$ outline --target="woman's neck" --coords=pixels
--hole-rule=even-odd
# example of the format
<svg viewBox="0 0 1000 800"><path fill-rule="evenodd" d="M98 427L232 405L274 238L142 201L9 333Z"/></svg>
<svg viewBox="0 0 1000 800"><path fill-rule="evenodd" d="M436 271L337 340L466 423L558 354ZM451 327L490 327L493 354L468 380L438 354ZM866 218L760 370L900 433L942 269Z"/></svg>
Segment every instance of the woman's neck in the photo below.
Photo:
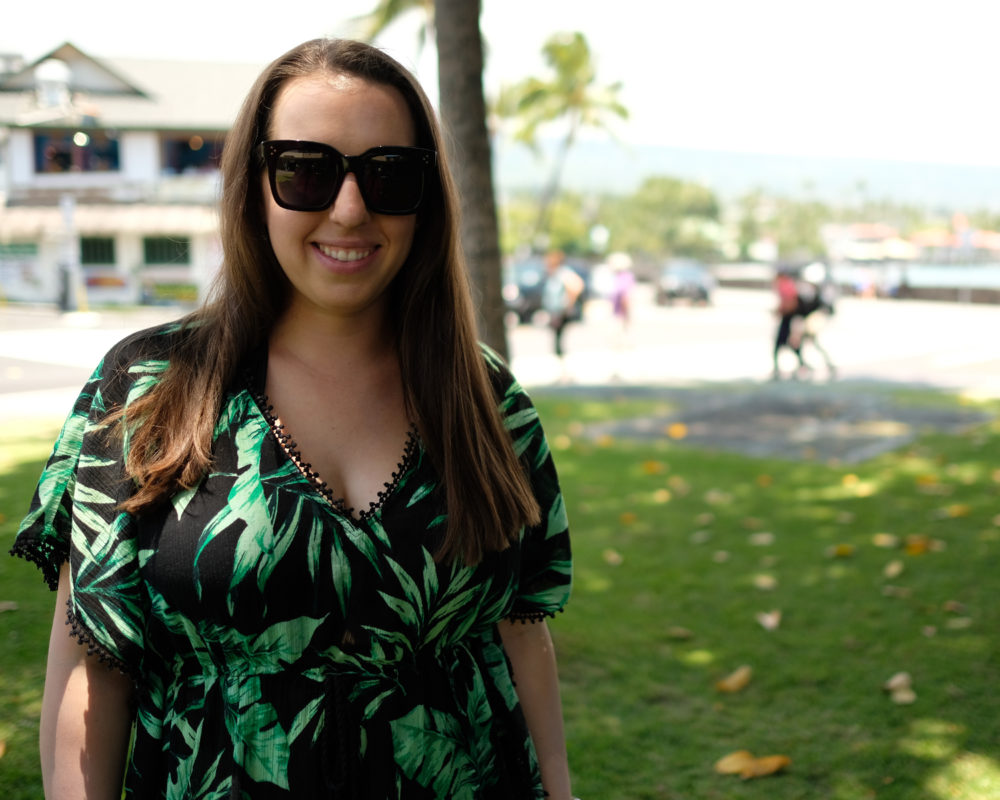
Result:
<svg viewBox="0 0 1000 800"><path fill-rule="evenodd" d="M365 313L347 317L326 315L301 306L289 308L279 317L270 334L270 348L288 356L321 375L344 374L344 370L358 371L384 364L387 358L395 359L394 335L385 315L372 309Z"/></svg>

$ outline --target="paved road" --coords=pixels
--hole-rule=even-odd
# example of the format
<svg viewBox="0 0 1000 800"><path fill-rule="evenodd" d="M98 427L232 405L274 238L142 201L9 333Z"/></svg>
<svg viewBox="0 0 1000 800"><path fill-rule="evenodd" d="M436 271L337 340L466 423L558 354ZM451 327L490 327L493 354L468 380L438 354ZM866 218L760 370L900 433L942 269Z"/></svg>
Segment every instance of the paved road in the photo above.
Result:
<svg viewBox="0 0 1000 800"><path fill-rule="evenodd" d="M509 333L512 367L527 388L554 384L683 386L703 382L766 383L771 371L770 349L775 326L768 291L721 289L712 307L658 307L650 301L649 287L639 286L632 328L624 332L606 304L596 301L588 307L585 322L569 327L564 340L567 354L561 364L551 353L551 334L544 326L516 326ZM843 298L820 339L838 367L837 384L846 386L869 381L923 385L1000 398L1000 306ZM0 412L7 418L64 415L81 384L105 351L126 333L175 317L178 312L168 309L59 315L54 310L12 306L0 307ZM827 380L821 368L813 380Z"/></svg>
<svg viewBox="0 0 1000 800"><path fill-rule="evenodd" d="M768 291L719 289L714 305L708 308L685 306L659 307L649 302L648 287L642 287L631 331L624 335L606 305L590 307L586 324L568 327L565 337L565 377L551 352L551 334L544 328L521 326L510 336L513 367L524 385L559 383L564 377L576 383L677 384L705 381L761 381L769 379L775 320L769 311L774 303ZM1000 306L843 298L819 338L837 366L837 379L852 381L883 381L933 386L1000 398ZM808 360L821 367L823 358L806 350ZM783 370L791 373L794 361L782 359ZM819 368L814 379L826 380L825 370Z"/></svg>

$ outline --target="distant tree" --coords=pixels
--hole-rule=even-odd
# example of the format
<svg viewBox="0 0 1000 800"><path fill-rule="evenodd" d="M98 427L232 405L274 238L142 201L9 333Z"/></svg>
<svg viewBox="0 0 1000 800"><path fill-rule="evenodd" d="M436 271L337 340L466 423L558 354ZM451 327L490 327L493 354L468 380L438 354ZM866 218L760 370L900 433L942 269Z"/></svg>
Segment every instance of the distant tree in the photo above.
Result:
<svg viewBox="0 0 1000 800"><path fill-rule="evenodd" d="M593 246L590 236L591 229L596 221L597 209L592 207L592 200L575 193L563 192L551 208L547 242L549 247L577 256L592 255ZM501 210L502 252L515 253L523 250L526 243L531 242L537 219L537 196L526 191L507 198Z"/></svg>
<svg viewBox="0 0 1000 800"><path fill-rule="evenodd" d="M773 218L768 222L768 228L778 245L779 260L790 262L803 262L824 258L827 251L821 235L822 225L831 220L832 214L830 208L818 201L801 201L785 198L777 198L774 202Z"/></svg>
<svg viewBox="0 0 1000 800"><path fill-rule="evenodd" d="M665 176L655 176L645 180L633 195L623 198L609 198L603 203L601 218L611 231L611 249L627 251L637 255L658 258L665 256L688 256L713 259L718 255L721 235L719 202L711 190L699 184Z"/></svg>
<svg viewBox="0 0 1000 800"><path fill-rule="evenodd" d="M483 45L479 23L481 10L480 0L381 0L367 18L369 35L372 39L402 14L415 9L424 10L426 20L420 34L421 48L431 37L436 41L438 54L439 104L442 121L454 144L452 163L459 192L462 199L461 238L468 262L471 282L477 293L480 334L484 342L506 358L508 352L501 290L499 237L492 172L491 150L486 124L486 108L482 85Z"/></svg>
<svg viewBox="0 0 1000 800"><path fill-rule="evenodd" d="M371 41L399 18L410 11L422 11L424 20L418 32L418 47L421 52L431 42L435 39L434 20L434 0L379 0L375 7L370 13L359 18L362 28L362 35L366 40Z"/></svg>
<svg viewBox="0 0 1000 800"><path fill-rule="evenodd" d="M556 34L547 40L541 51L552 74L546 79L531 77L503 90L496 105L497 116L515 120L514 139L538 151L538 132L544 125L560 121L565 123L566 131L557 150L551 174L540 199L536 235L547 233L551 205L557 197L567 156L582 129L591 128L609 131L610 117L628 118L628 109L617 99L623 85L619 82L606 86L598 85L595 65L586 39L581 32Z"/></svg>

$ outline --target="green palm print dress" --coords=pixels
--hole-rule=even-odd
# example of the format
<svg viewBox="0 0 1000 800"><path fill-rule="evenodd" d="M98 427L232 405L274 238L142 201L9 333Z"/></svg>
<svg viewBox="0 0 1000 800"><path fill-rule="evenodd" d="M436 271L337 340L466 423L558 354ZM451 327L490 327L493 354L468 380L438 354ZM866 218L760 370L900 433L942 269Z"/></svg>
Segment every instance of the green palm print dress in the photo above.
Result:
<svg viewBox="0 0 1000 800"><path fill-rule="evenodd" d="M35 562L54 589L61 563L69 561L72 588L67 617L73 633L110 665L130 675L136 686L134 729L122 796L182 800L360 798L513 800L544 797L536 757L515 693L513 676L496 627L503 618L534 622L561 610L569 594L571 577L568 523L552 459L534 407L498 357L484 350L498 406L542 508L543 523L522 532L519 544L484 558L475 568L433 560L445 516L437 475L417 436L412 433L398 469L373 507L357 515L334 500L300 458L263 397L264 358L253 358L225 396L215 430L213 470L196 488L178 493L155 511L133 516L117 508L132 486L122 470L129 439L110 435L99 424L109 410L132 402L154 385L168 364L171 341L184 333L168 325L131 337L112 349L86 384L62 430L11 552Z"/></svg>

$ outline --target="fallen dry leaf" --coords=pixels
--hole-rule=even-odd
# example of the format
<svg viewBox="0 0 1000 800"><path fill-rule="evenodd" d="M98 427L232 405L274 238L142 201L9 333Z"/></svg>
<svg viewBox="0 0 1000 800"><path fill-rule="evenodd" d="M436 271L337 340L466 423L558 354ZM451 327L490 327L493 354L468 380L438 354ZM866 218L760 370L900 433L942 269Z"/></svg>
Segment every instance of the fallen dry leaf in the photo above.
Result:
<svg viewBox="0 0 1000 800"><path fill-rule="evenodd" d="M620 514L619 520L622 525L630 525L634 524L637 520L637 513L630 511L625 511Z"/></svg>
<svg viewBox="0 0 1000 800"><path fill-rule="evenodd" d="M688 494L691 490L691 487L689 483L683 476L677 475L671 475L668 479L668 486L679 495L684 496Z"/></svg>
<svg viewBox="0 0 1000 800"><path fill-rule="evenodd" d="M684 641L693 638L693 632L688 629L681 626L673 626L667 629L667 634L668 638L680 641Z"/></svg>
<svg viewBox="0 0 1000 800"><path fill-rule="evenodd" d="M826 553L827 557L834 558L847 558L853 556L855 552L855 548L854 545L847 543L840 543L827 548Z"/></svg>
<svg viewBox="0 0 1000 800"><path fill-rule="evenodd" d="M654 502L661 504L669 502L672 496L670 490L662 488L655 491L653 495Z"/></svg>
<svg viewBox="0 0 1000 800"><path fill-rule="evenodd" d="M906 537L905 546L905 552L910 555L921 555L929 551L930 547L930 538L922 534L914 534Z"/></svg>
<svg viewBox="0 0 1000 800"><path fill-rule="evenodd" d="M942 606L943 610L949 613L962 614L966 612L967 608L964 604L959 601L953 600L948 600Z"/></svg>
<svg viewBox="0 0 1000 800"><path fill-rule="evenodd" d="M688 427L683 423L678 422L667 426L666 431L667 435L672 439L684 439L688 434Z"/></svg>
<svg viewBox="0 0 1000 800"><path fill-rule="evenodd" d="M910 688L912 684L912 677L907 671L900 671L891 676L882 687L887 691L895 691L904 688Z"/></svg>
<svg viewBox="0 0 1000 800"><path fill-rule="evenodd" d="M718 760L714 766L716 773L726 775L738 775L743 780L771 775L790 765L791 759L784 755L772 755L759 758L755 758L750 751L741 750L729 754Z"/></svg>
<svg viewBox="0 0 1000 800"><path fill-rule="evenodd" d="M617 551L611 548L606 548L602 554L603 560L608 564L612 566L620 566L623 562L623 556Z"/></svg>
<svg viewBox="0 0 1000 800"><path fill-rule="evenodd" d="M883 686L883 690L889 693L891 699L895 704L902 705L909 705L916 701L916 695L912 687L912 677L908 672L902 671L896 673L887 680Z"/></svg>
<svg viewBox="0 0 1000 800"><path fill-rule="evenodd" d="M774 545L775 537L772 532L758 532L750 535L750 545L762 547Z"/></svg>
<svg viewBox="0 0 1000 800"><path fill-rule="evenodd" d="M719 489L712 488L706 492L704 498L705 502L711 505L722 505L732 503L732 495Z"/></svg>
<svg viewBox="0 0 1000 800"><path fill-rule="evenodd" d="M567 450L571 448L572 444L572 440L568 435L560 434L555 436L552 442L554 449L561 450Z"/></svg>
<svg viewBox="0 0 1000 800"><path fill-rule="evenodd" d="M973 624L973 619L969 617L953 617L945 621L945 627L950 630L962 630L970 628Z"/></svg>
<svg viewBox="0 0 1000 800"><path fill-rule="evenodd" d="M780 625L782 617L782 610L775 609L768 612L758 612L755 616L756 621L767 631L772 631L777 630Z"/></svg>
<svg viewBox="0 0 1000 800"><path fill-rule="evenodd" d="M890 580L895 578L902 574L905 568L903 561L896 559L889 562L883 569L883 575Z"/></svg>
<svg viewBox="0 0 1000 800"><path fill-rule="evenodd" d="M773 483L773 477L768 474L759 474L756 478L756 483L762 488L766 488L770 487Z"/></svg>
<svg viewBox="0 0 1000 800"><path fill-rule="evenodd" d="M6 750L6 742L2 740L0 740L0 759L1 757L2 759L5 754Z"/></svg>
<svg viewBox="0 0 1000 800"><path fill-rule="evenodd" d="M753 581L755 588L762 591L772 591L777 587L778 583L777 579L773 575L761 573L754 576Z"/></svg>
<svg viewBox="0 0 1000 800"><path fill-rule="evenodd" d="M905 688L892 692L890 695L892 702L898 705L909 705L915 702L917 698L916 693L910 688Z"/></svg>
<svg viewBox="0 0 1000 800"><path fill-rule="evenodd" d="M752 764L754 760L752 753L746 750L741 750L729 754L723 757L716 762L714 766L716 772L720 774L738 774Z"/></svg>
<svg viewBox="0 0 1000 800"><path fill-rule="evenodd" d="M739 773L739 777L744 780L771 775L781 771L791 763L791 759L787 756L783 755L772 755L754 759L752 763Z"/></svg>
<svg viewBox="0 0 1000 800"><path fill-rule="evenodd" d="M642 472L647 475L653 475L662 474L666 469L665 465L661 462L653 460L648 460L643 462L642 467Z"/></svg>
<svg viewBox="0 0 1000 800"><path fill-rule="evenodd" d="M715 687L718 691L726 693L736 693L742 691L750 683L753 671L751 666L747 665L742 665L733 672L724 678L716 682Z"/></svg>
<svg viewBox="0 0 1000 800"><path fill-rule="evenodd" d="M937 510L936 515L939 518L958 518L968 516L971 511L971 506L967 504L952 504Z"/></svg>
<svg viewBox="0 0 1000 800"><path fill-rule="evenodd" d="M890 533L875 533L872 538L872 542L874 546L885 549L893 549L899 547L900 541L899 537Z"/></svg>

